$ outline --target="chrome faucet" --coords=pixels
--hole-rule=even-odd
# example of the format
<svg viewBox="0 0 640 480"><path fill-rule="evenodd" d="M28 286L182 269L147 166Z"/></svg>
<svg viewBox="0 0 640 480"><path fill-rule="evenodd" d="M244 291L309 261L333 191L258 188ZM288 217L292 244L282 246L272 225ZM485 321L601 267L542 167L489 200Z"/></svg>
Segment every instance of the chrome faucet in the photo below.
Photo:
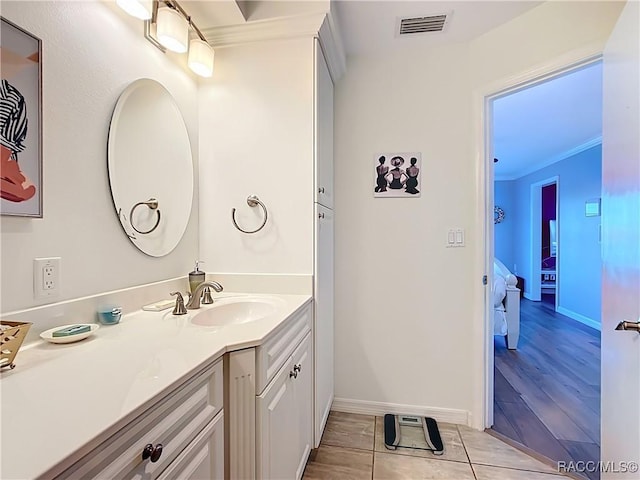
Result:
<svg viewBox="0 0 640 480"><path fill-rule="evenodd" d="M203 292L204 288L213 288L217 293L223 291L223 287L218 282L212 281L206 281L199 284L189 299L186 305L187 309L200 309L200 302Z"/></svg>
<svg viewBox="0 0 640 480"><path fill-rule="evenodd" d="M176 291L177 292L171 292L170 295L174 296L178 296L176 297L176 301L172 314L175 315L183 315L187 313L187 311L184 304L184 300L182 295L180 292Z"/></svg>

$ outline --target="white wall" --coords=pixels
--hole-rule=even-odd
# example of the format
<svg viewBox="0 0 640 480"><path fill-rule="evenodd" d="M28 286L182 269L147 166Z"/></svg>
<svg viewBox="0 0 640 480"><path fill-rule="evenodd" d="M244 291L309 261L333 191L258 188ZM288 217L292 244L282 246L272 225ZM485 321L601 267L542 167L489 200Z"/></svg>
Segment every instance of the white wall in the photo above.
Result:
<svg viewBox="0 0 640 480"><path fill-rule="evenodd" d="M473 244L478 241L473 228L473 158L471 154L471 98L468 45L455 45L419 51L405 51L391 56L349 57L346 76L337 84L335 133L336 287L335 291L336 397L342 398L469 410L471 374L468 363L471 338L467 328L473 315L473 306L467 301L473 288L473 280L466 270L473 260L473 250L469 248L446 248L447 229L453 227L466 228L466 242ZM373 198L373 170L375 152L422 152L421 198Z"/></svg>
<svg viewBox="0 0 640 480"><path fill-rule="evenodd" d="M472 412L472 425L481 427L484 365L484 290L480 281L484 271L483 218L478 216L483 180L481 123L477 92L491 93L490 86L581 49L601 48L622 6L614 3L549 3L534 9L468 44L391 54L349 58L345 77L336 85L336 366L336 398L458 409ZM422 197L418 199L373 199L371 191L372 157L376 151L421 151L423 155ZM465 227L467 248L450 249L444 248L447 228Z"/></svg>
<svg viewBox="0 0 640 480"><path fill-rule="evenodd" d="M182 241L172 253L162 258L150 258L134 247L122 231L114 210L108 183L106 149L110 118L119 95L130 82L141 77L153 78L163 84L174 96L185 119L197 168L198 147L197 85L179 64L164 55L143 38L142 22L129 17L112 3L96 2L15 2L2 0L2 15L42 39L43 55L43 109L44 217L40 219L1 217L1 311L6 312L39 304L33 298L32 262L34 257L62 256L62 284L60 300L68 299L184 275L189 271L198 247L197 217L197 187L190 221Z"/></svg>
<svg viewBox="0 0 640 480"><path fill-rule="evenodd" d="M518 272L517 264L514 260L514 232L516 220L517 220L515 207L514 185L514 181L496 181L494 184L494 205L503 209L506 214L502 222L493 225L494 239L494 256L499 260L517 276Z"/></svg>
<svg viewBox="0 0 640 480"><path fill-rule="evenodd" d="M216 66L212 79L201 86L199 93L200 123L200 191L201 199L200 222L200 255L208 272L232 273L312 274L313 255L313 38L309 38L278 40L221 48L216 51ZM231 220L231 211L235 206L237 222L248 231L260 226L262 215L261 207L249 208L246 197L256 194L268 208L269 220L264 229L253 235L243 234L234 227Z"/></svg>
<svg viewBox="0 0 640 480"><path fill-rule="evenodd" d="M471 57L475 86L488 85L498 80L518 75L544 65L568 52L597 50L602 51L604 43L621 11L625 2L621 1L586 1L564 2L546 2L509 22L491 31L471 42Z"/></svg>

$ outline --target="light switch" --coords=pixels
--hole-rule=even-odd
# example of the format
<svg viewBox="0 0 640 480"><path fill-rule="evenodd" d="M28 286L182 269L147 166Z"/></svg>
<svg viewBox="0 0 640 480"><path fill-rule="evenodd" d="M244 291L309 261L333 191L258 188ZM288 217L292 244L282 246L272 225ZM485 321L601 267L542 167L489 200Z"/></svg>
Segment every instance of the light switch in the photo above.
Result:
<svg viewBox="0 0 640 480"><path fill-rule="evenodd" d="M447 247L465 247L465 240L464 229L460 228L453 228L448 230L447 237Z"/></svg>

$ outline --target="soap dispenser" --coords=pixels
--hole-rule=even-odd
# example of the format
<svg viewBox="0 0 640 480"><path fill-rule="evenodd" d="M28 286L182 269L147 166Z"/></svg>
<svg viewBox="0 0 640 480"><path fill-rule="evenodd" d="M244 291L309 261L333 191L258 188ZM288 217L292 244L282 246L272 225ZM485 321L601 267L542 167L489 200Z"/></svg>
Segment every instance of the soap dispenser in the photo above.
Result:
<svg viewBox="0 0 640 480"><path fill-rule="evenodd" d="M205 281L205 272L199 270L199 264L205 263L199 260L195 262L195 269L189 273L189 286L192 296L198 285Z"/></svg>

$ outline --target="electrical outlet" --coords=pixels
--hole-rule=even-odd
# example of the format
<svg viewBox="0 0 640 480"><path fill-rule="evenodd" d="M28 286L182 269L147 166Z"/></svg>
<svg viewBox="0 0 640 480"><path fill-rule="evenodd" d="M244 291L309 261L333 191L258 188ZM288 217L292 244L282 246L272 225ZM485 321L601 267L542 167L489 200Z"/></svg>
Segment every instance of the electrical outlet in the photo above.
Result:
<svg viewBox="0 0 640 480"><path fill-rule="evenodd" d="M36 299L51 299L59 296L60 286L60 279L61 257L51 257L49 258L34 258L34 295Z"/></svg>

